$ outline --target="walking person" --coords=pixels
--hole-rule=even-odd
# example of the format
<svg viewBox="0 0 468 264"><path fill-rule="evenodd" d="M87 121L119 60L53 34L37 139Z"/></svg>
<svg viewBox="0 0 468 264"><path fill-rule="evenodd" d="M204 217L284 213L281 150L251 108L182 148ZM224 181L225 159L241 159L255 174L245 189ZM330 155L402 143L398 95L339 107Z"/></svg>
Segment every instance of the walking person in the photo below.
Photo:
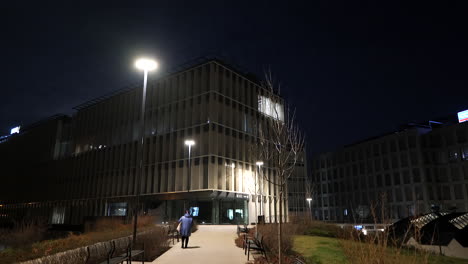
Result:
<svg viewBox="0 0 468 264"><path fill-rule="evenodd" d="M178 222L180 223L180 234L182 238L182 248L187 248L188 241L191 234L191 229L193 222L193 220L189 213L189 211L186 211L184 216L181 217Z"/></svg>

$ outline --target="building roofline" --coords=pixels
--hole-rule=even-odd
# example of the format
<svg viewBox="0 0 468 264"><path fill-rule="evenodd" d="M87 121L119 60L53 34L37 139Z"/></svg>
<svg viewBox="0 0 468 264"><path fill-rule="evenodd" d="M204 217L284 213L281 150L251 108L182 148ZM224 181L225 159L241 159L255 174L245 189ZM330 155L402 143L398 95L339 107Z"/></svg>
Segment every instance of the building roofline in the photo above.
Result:
<svg viewBox="0 0 468 264"><path fill-rule="evenodd" d="M155 81L183 72L192 68L195 68L210 62L215 62L242 76L257 85L261 86L260 82L254 74L246 70L234 63L229 61L227 58L219 55L206 55L208 56L197 57L188 61L184 63L171 68L163 72ZM119 89L95 98L73 107L74 110L80 111L90 107L106 100L110 98L124 93L129 92L140 87L142 85L139 83L132 83L123 88Z"/></svg>

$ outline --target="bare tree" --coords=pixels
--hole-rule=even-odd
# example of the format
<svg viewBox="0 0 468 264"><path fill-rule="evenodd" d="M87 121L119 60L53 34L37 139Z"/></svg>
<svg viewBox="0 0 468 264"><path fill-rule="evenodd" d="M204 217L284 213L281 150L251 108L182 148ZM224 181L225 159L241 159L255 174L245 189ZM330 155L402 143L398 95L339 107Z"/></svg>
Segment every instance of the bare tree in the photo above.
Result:
<svg viewBox="0 0 468 264"><path fill-rule="evenodd" d="M296 163L303 158L304 136L295 122L295 111L287 107L279 94L280 87L275 87L271 73L266 73L266 80L263 85L266 93L259 98L259 108L267 117L258 122L258 132L261 158L266 162L266 166L270 167L274 173L272 174L265 173L263 176L266 181L274 186L278 193L279 210L278 223L278 251L279 263L281 264L283 207L285 202L283 197L287 197L287 185L288 181L295 169Z"/></svg>
<svg viewBox="0 0 468 264"><path fill-rule="evenodd" d="M253 164L254 172L252 176L251 174L251 183L247 185L247 191L254 197L255 213L255 223L258 224L258 207L257 203L259 198L258 199L259 194L261 198L263 194L262 191L263 190L259 180L261 176L261 174L257 165L256 162L259 161L260 154L260 150L259 147L255 144L249 144L248 150L249 159L252 163ZM256 228L256 231L258 231L258 228ZM262 206L261 204L260 202L260 206Z"/></svg>

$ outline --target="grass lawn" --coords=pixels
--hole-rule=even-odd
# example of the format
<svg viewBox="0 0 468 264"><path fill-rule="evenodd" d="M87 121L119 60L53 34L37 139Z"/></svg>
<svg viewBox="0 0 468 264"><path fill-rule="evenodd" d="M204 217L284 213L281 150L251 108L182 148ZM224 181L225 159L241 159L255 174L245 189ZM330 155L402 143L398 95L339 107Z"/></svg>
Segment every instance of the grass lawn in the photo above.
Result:
<svg viewBox="0 0 468 264"><path fill-rule="evenodd" d="M451 257L435 255L429 257L429 263L432 264L467 264L468 262L468 260L467 259L463 259Z"/></svg>
<svg viewBox="0 0 468 264"><path fill-rule="evenodd" d="M295 236L294 241L293 250L301 255L306 259L307 263L321 264L334 263L351 263L345 255L343 248L343 242L336 238L300 235L302 236ZM389 255L385 254L386 255L385 259L390 263L416 263L421 264L425 263L434 264L464 264L468 263L468 260L464 259L442 256L437 255L415 256L409 252L406 254L393 255L388 249ZM357 244L357 242L352 242L357 251L366 250L367 249L361 247L366 245ZM362 262L357 259L353 262ZM363 262L368 263L368 260Z"/></svg>
<svg viewBox="0 0 468 264"><path fill-rule="evenodd" d="M330 263L330 264L337 263L345 263L347 262L341 246L338 239L329 237L309 236L302 235L300 236L295 236L293 250L301 254L306 259L307 263L325 264Z"/></svg>

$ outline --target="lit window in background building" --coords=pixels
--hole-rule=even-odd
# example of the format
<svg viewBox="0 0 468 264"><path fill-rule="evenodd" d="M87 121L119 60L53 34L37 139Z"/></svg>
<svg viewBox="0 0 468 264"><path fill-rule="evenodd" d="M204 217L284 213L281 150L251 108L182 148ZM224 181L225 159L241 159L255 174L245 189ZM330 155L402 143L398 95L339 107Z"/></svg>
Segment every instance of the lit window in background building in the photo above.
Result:
<svg viewBox="0 0 468 264"><path fill-rule="evenodd" d="M283 106L279 103L274 102L274 101L267 97L263 96L259 96L258 103L258 110L264 114L279 120L284 121L284 111Z"/></svg>
<svg viewBox="0 0 468 264"><path fill-rule="evenodd" d="M458 116L459 122L460 123L468 121L468 110L466 110L464 111L458 112Z"/></svg>

